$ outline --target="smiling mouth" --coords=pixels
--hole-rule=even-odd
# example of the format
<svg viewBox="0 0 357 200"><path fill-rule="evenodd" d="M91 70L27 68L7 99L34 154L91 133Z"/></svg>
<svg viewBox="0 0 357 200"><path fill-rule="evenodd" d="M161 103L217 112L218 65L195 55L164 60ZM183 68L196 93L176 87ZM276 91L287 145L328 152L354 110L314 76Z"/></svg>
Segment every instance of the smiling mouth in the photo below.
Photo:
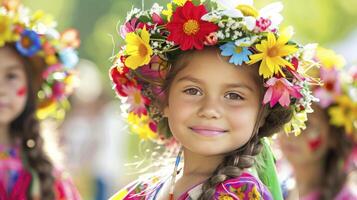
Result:
<svg viewBox="0 0 357 200"><path fill-rule="evenodd" d="M212 127L189 127L189 129L196 133L200 135L207 136L216 136L224 134L228 132L229 131L224 129Z"/></svg>

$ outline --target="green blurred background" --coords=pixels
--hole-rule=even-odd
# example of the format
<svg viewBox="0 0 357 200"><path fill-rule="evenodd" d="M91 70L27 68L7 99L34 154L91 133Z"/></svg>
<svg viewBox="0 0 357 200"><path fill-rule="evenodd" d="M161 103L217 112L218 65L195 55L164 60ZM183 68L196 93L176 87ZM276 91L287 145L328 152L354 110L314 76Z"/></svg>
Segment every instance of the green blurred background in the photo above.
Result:
<svg viewBox="0 0 357 200"><path fill-rule="evenodd" d="M80 57L91 62L98 76L86 79L90 81L97 77L100 82L101 91L96 102L74 103L73 108L78 115L93 121L98 121L95 117L102 108L99 104L103 104L114 101L117 105L120 101L114 100L114 96L108 76L108 71L111 65L109 58L118 50L122 41L118 33L117 27L124 19L128 11L133 7L141 8L143 2L146 9L150 8L155 1L151 0L141 1L137 0L23 0L24 4L34 10L40 9L51 14L58 22L58 29L63 30L70 27L79 29L82 43L79 52ZM102 138L107 137L99 130L94 134L86 133L85 122L83 131L84 137L77 139L77 143L67 142L73 140L72 131L64 141L70 146L89 145L87 149L78 149L89 154L96 153L93 149L101 150L99 143L106 147L111 145L116 146L115 150L122 153L111 152L111 156L106 156L105 152L98 154L106 160L113 161L103 165L106 169L100 165L100 161L92 159L85 154L81 156L72 155L77 152L75 147L72 153L64 153L68 157L73 157L72 164L67 165L84 199L106 199L117 190L131 179L126 176L123 166L137 151L138 140L136 136L123 137L127 131L117 131L107 140ZM339 46L340 50L346 49L346 38L351 36L357 27L357 0L282 0L284 6L283 15L285 19L282 26L293 25L296 33L294 38L303 43L319 43L327 47L334 47ZM255 4L260 8L270 2L275 2L270 0L256 0ZM116 171L122 172L110 178L119 180L106 182L107 178L100 179L101 176L109 176ZM165 6L169 1L157 0L159 4ZM77 121L70 117L69 121L78 125ZM99 129L105 129L107 125L103 122ZM113 115L114 123L119 114ZM102 175L101 171L107 171L107 175ZM91 110L83 114L84 109ZM78 126L69 130L78 130ZM92 165L98 170L93 170ZM121 140L119 144L114 142ZM114 165L107 169L110 164ZM353 45L348 43L347 47ZM93 89L89 86L87 90Z"/></svg>

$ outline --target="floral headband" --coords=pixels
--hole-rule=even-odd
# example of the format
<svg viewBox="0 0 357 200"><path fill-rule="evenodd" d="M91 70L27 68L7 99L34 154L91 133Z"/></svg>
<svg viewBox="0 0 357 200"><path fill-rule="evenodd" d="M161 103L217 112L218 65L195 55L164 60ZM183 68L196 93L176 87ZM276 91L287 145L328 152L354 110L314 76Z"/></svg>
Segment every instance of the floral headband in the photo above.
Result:
<svg viewBox="0 0 357 200"><path fill-rule="evenodd" d="M318 72L318 76L320 77L323 84L321 86L312 88L314 95L320 99L319 104L322 108L327 109L330 117L330 123L337 127L343 127L348 135L357 142L357 66L351 66L347 73L342 69L345 64L344 58L333 51L329 49L325 49L319 47L316 52L316 60L322 65Z"/></svg>
<svg viewBox="0 0 357 200"><path fill-rule="evenodd" d="M308 45L304 47L290 40L293 34L292 28L288 28L282 31L278 31L279 25L283 19L280 13L283 7L281 3L273 3L259 10L254 7L252 0L219 0L215 1L185 0L174 0L164 8L155 3L150 10L143 11L135 8L128 13L125 23L120 27L120 34L126 43L115 57L110 75L116 92L121 100L132 131L139 134L142 139L150 139L156 142L173 143L168 135L159 135L158 130L162 116L154 105L155 99L162 98L159 81L163 79L171 66L169 62L172 55L176 55L189 50L200 50L208 46L218 46L222 56L229 57L229 62L239 67L244 63L248 65L259 63L259 74L264 80L264 85L267 89L263 99L263 104L267 104L271 107L278 106L291 107L294 113L292 121L284 126L286 132L298 134L305 128L304 122L307 120L306 113L312 112L311 102L316 101L308 86L315 81L306 75L307 71L317 63L313 60L314 45Z"/></svg>
<svg viewBox="0 0 357 200"><path fill-rule="evenodd" d="M14 43L16 49L22 56L27 57L37 62L32 62L36 66L36 70L42 73L33 81L43 80L40 84L40 89L37 94L39 101L37 112L38 119L44 119L49 117L59 119L64 118L64 112L69 106L67 98L72 91L76 78L73 68L78 63L78 57L75 48L78 48L80 42L78 33L75 29L70 29L60 34L55 30L56 22L53 21L50 16L41 11L31 13L29 9L20 4L20 2L15 0L4 0L0 8L0 47L4 46L8 43ZM37 56L41 61L35 59ZM30 74L36 74L34 71Z"/></svg>

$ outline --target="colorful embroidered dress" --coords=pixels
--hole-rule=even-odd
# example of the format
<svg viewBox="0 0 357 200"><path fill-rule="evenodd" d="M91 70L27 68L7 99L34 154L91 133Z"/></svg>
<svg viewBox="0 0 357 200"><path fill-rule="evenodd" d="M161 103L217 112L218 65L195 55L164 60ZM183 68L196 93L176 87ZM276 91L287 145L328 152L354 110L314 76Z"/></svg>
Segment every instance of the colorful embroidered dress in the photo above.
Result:
<svg viewBox="0 0 357 200"><path fill-rule="evenodd" d="M227 180L220 184L216 188L216 192L214 196L216 200L271 200L273 199L270 193L266 187L255 177L249 173L245 172L239 177ZM166 181L168 181L170 177L168 175L167 180L161 181L159 177L150 178L150 181L136 181L131 184L114 195L110 200L155 200L158 194ZM195 186L184 193L177 200L195 200L200 196L201 192L201 188L202 184L198 184L200 185Z"/></svg>
<svg viewBox="0 0 357 200"><path fill-rule="evenodd" d="M33 181L31 172L24 168L20 152L19 146L7 147L0 145L0 200L27 200L27 193L31 190L30 192L33 193ZM55 171L54 174L56 180L54 185L56 197L56 200L79 200L80 198L79 194L75 188L71 180L63 173L59 171Z"/></svg>

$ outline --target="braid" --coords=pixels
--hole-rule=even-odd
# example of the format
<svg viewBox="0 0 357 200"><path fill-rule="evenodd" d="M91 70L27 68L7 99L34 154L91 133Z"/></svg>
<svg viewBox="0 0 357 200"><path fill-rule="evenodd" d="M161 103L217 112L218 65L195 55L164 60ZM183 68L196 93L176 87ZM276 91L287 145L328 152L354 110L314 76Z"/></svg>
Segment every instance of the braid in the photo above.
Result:
<svg viewBox="0 0 357 200"><path fill-rule="evenodd" d="M51 200L55 199L53 170L53 166L50 160L46 154L43 147L43 139L40 134L39 127L39 121L37 120L35 115L37 107L35 99L35 91L31 77L31 73L32 65L30 65L28 61L24 59L25 66L25 70L28 78L28 95L26 104L24 110L19 117L14 120L10 125L10 130L11 132L10 137L14 140L18 137L21 141L21 148L25 162L24 166L29 169L32 169L38 175L40 184L40 192L41 200ZM30 191L27 192L28 199L32 199ZM33 142L33 144L28 144L29 141Z"/></svg>
<svg viewBox="0 0 357 200"><path fill-rule="evenodd" d="M35 104L31 103L31 99L30 95L28 102L24 111L11 125L12 132L16 133L13 137L21 138L21 146L23 154L26 163L28 168L34 170L37 175L39 176L41 192L41 199L46 200L50 200L55 199L55 196L53 188L54 182L54 178L52 174L53 166L50 160L44 151L43 146L43 140L40 134L39 127L39 123L35 116ZM34 146L30 146L27 141L34 141ZM31 197L30 190L28 194L29 200Z"/></svg>
<svg viewBox="0 0 357 200"><path fill-rule="evenodd" d="M199 200L208 200L213 199L216 189L217 185L227 180L232 178L239 177L242 173L244 169L252 167L255 161L254 158L255 155L259 154L262 148L259 137L255 136L247 143L242 147L235 151L225 157L223 162L218 166L211 177L203 184L202 189L203 192L199 198Z"/></svg>
<svg viewBox="0 0 357 200"><path fill-rule="evenodd" d="M322 179L321 192L321 200L325 200L334 199L341 189L346 181L348 173L344 171L343 166L343 161L345 161L350 153L353 147L353 143L346 135L344 128L329 125L330 132L329 136L332 140L336 141L336 145L335 145L328 150L325 156L324 166ZM326 111L325 113L326 117L327 115Z"/></svg>

